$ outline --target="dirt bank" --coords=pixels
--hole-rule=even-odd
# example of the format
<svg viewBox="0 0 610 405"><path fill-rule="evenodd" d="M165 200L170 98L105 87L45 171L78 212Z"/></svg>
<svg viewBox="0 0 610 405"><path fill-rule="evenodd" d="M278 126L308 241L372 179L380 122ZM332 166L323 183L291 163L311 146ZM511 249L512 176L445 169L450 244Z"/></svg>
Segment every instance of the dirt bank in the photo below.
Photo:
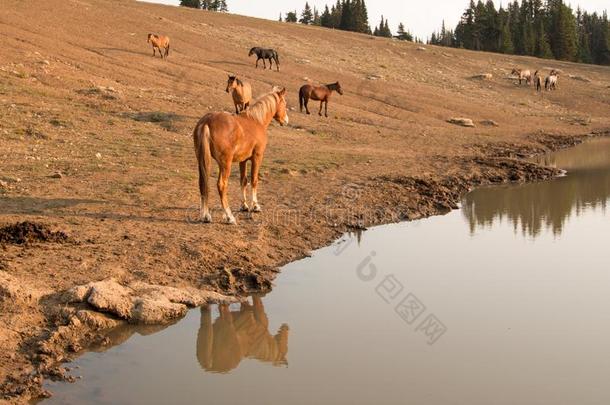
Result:
<svg viewBox="0 0 610 405"><path fill-rule="evenodd" d="M189 306L207 302L213 292L233 296L271 288L279 267L333 241L347 230L445 213L455 207L464 193L479 185L544 180L558 173L525 161L526 157L575 144L590 134L602 134L610 125L609 68L427 47L359 35L128 1L46 1L34 9L17 0L7 0L0 11L0 32L5 41L0 53L0 283L0 395L15 403L40 394L40 381L46 376L62 378L58 362L92 343L104 343L103 331L124 322L155 321L171 322ZM272 125L260 192L263 214L239 214L237 228L221 225L217 197L213 196L215 224L197 223L197 182L190 133L198 118L209 110L231 110L231 101L224 92L227 73L238 73L260 94L277 84L289 88L291 126L283 128ZM329 120L298 113L296 89L307 79L323 82L340 80L346 95L332 99ZM531 88L517 86L508 74L514 65L545 69L554 67L591 81L585 85L566 76L557 92L538 94ZM246 53L251 46L264 44L281 50L282 73L255 70ZM146 44L147 32L161 32L172 36L173 52L167 62L152 58ZM475 127L463 127L447 122L456 116L471 119ZM89 283L107 280L113 300ZM231 205L239 203L235 177L231 184ZM78 299L67 292L80 285ZM482 73L486 79L471 79Z"/></svg>

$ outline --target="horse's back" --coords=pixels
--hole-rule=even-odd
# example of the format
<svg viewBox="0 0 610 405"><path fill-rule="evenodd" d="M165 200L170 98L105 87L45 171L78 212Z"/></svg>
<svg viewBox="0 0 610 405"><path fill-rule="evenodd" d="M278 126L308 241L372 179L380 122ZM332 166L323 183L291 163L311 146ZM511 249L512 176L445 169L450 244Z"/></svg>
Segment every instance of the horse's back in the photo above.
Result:
<svg viewBox="0 0 610 405"><path fill-rule="evenodd" d="M304 84L300 89L300 94L302 95L311 93L314 89L314 88L315 87L310 84Z"/></svg>

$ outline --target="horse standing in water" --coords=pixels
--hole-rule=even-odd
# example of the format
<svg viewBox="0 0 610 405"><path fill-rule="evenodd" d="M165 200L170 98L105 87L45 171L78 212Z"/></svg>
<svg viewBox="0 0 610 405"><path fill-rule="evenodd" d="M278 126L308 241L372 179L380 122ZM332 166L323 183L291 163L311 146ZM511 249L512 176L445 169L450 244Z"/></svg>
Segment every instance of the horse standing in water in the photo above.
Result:
<svg viewBox="0 0 610 405"><path fill-rule="evenodd" d="M168 57L170 49L170 41L169 37L160 35L152 34L148 34L148 38L147 43L151 43L153 48L153 57L157 56L156 55L157 48L162 59ZM164 55L162 50L166 53Z"/></svg>
<svg viewBox="0 0 610 405"><path fill-rule="evenodd" d="M322 116L322 108L325 107L325 116L328 117L328 102L334 90L339 94L343 96L343 91L338 81L336 83L319 86L306 85L302 86L299 93L300 111L302 112L304 106L307 114L310 114L308 107L309 100L320 101L319 115Z"/></svg>
<svg viewBox="0 0 610 405"><path fill-rule="evenodd" d="M212 158L217 161L219 168L219 174L217 185L224 213L224 222L235 225L236 221L230 209L227 195L228 181L231 171L231 166L233 162L240 164L240 179L243 198L241 210L257 212L261 211L257 198L257 190L259 178L259 172L268 141L267 128L274 119L281 125L287 125L289 121L285 96L286 89L274 90L258 99L254 105L237 115L233 115L225 112L215 112L207 114L198 122L193 134L195 150L198 161L199 177L199 186L201 198L201 218L203 222L208 223L212 221L209 206L209 179ZM247 201L247 161L251 161L251 175L252 197L250 207Z"/></svg>
<svg viewBox="0 0 610 405"><path fill-rule="evenodd" d="M519 85L521 85L524 80L528 86L532 83L532 77L531 72L532 71L528 70L516 69L516 68L512 70L511 74L516 75L518 76L519 80Z"/></svg>
<svg viewBox="0 0 610 405"><path fill-rule="evenodd" d="M243 82L235 76L229 76L227 84L226 92L231 94L235 105L236 113L237 114L249 108L250 103L252 99L252 93L251 84Z"/></svg>
<svg viewBox="0 0 610 405"><path fill-rule="evenodd" d="M279 73L280 69L279 57L278 52L272 49L268 49L257 47L253 47L249 52L249 57L255 54L257 57L256 64L256 68L258 68L259 61L262 59L263 61L264 69L266 69L266 64L265 60L268 60L270 64L270 71L273 67L273 61L275 61L277 70Z"/></svg>

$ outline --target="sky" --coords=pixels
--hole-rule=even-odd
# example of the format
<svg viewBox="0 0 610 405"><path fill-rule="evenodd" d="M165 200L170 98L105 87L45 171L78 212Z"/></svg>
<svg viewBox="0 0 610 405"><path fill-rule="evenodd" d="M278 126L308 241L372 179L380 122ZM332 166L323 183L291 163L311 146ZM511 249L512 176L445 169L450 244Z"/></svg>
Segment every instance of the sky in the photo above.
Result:
<svg viewBox="0 0 610 405"><path fill-rule="evenodd" d="M403 22L407 28L415 35L425 40L433 32L439 28L444 19L448 27L454 27L468 4L468 0L367 0L367 5L369 13L369 21L372 27L378 24L383 14L388 19L394 33L399 22ZM285 15L287 11L296 10L300 13L306 0L227 0L230 12L250 16L277 20L281 11ZM610 8L610 0L573 0L565 2L575 7L579 5L583 9L591 12L596 11L600 12ZM337 0L308 0L310 5L323 10L325 4L334 4ZM180 0L146 0L152 2L177 5ZM496 5L507 4L508 0L501 1L495 0Z"/></svg>

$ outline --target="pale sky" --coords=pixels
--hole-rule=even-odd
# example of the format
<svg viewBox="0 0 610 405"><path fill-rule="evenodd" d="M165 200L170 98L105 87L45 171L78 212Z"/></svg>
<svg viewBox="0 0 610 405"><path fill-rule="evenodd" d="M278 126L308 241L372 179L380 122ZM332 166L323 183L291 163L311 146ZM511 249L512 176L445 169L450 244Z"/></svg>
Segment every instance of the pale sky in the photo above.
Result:
<svg viewBox="0 0 610 405"><path fill-rule="evenodd" d="M469 0L405 0L401 1L393 0L366 0L369 13L369 21L372 27L378 24L382 15L389 19L391 27L394 33L399 22L403 22L408 29L415 35L425 40L435 30L441 27L441 21L445 20L448 28L453 28L457 23L461 15L468 4ZM227 0L230 12L250 16L277 20L281 11L285 15L287 11L296 10L300 13L306 0ZM607 10L610 4L609 0L574 0L565 2L575 7L579 4L582 9L592 12ZM325 4L334 4L337 0L309 0L309 4L323 10ZM168 4L178 4L180 0L148 0L146 1ZM495 0L497 7L501 3L506 5L508 1Z"/></svg>

